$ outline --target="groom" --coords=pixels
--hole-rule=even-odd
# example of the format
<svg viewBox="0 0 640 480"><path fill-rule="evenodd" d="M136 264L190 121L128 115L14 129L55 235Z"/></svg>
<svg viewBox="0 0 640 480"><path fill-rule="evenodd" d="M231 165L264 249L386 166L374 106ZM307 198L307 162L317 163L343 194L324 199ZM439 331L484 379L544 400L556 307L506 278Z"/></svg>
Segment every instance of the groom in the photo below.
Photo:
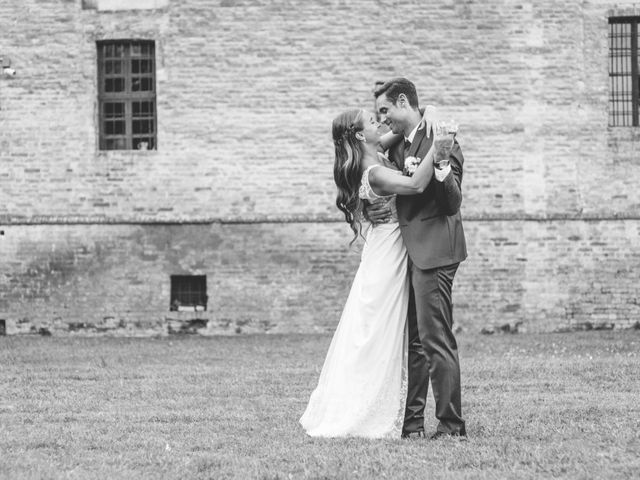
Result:
<svg viewBox="0 0 640 480"><path fill-rule="evenodd" d="M408 322L409 340L409 365L408 392L402 436L406 438L424 437L424 411L430 378L436 405L436 416L439 421L436 433L430 437L436 439L446 436L466 437L466 428L461 412L460 372L457 345L452 328L452 285L458 265L467 257L465 240L460 213L463 158L459 144L455 142L448 160L435 165L434 177L422 194L410 196L398 196L396 201L398 220L409 257L411 288ZM434 138L422 124L415 85L407 79L396 77L375 89L376 107L382 124L386 124L395 134L404 134L405 142L400 142L389 150L389 159L402 171L406 157L425 158ZM367 215L373 223L386 220L387 211L379 204L367 206Z"/></svg>

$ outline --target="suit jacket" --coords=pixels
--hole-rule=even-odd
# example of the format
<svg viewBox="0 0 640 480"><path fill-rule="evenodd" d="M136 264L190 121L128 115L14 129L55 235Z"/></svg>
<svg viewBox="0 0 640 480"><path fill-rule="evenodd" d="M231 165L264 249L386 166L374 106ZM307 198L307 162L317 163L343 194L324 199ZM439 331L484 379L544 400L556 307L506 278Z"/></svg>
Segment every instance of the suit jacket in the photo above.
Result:
<svg viewBox="0 0 640 480"><path fill-rule="evenodd" d="M411 260L419 269L430 269L462 262L467 256L466 243L459 209L462 201L461 186L463 171L463 157L460 147L456 140L450 156L451 171L442 183L437 181L434 176L422 194L405 196L398 195L396 201L398 219L404 242ZM413 141L407 152L407 156L412 156L424 159L433 141L433 135L426 137L426 128L417 131ZM389 150L389 158L402 170L404 166L404 142L400 141Z"/></svg>

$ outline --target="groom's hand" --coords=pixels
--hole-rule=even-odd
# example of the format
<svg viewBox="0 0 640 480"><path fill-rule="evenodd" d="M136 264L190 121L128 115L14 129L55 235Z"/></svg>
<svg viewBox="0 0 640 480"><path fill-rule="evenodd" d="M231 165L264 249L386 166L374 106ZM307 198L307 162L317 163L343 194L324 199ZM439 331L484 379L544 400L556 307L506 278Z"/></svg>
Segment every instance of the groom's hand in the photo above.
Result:
<svg viewBox="0 0 640 480"><path fill-rule="evenodd" d="M372 202L367 203L363 211L364 216L371 224L385 223L389 221L391 217L392 212L388 205L388 202L384 199L379 199Z"/></svg>

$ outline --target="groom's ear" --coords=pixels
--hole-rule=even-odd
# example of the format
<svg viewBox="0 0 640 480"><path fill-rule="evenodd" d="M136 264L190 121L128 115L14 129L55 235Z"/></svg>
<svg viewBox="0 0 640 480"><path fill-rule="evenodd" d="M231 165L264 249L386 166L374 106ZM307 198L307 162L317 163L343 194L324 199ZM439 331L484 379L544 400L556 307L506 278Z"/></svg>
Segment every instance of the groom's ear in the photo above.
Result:
<svg viewBox="0 0 640 480"><path fill-rule="evenodd" d="M407 98L405 94L401 93L398 97L396 103L398 107L403 108L410 106L410 105Z"/></svg>

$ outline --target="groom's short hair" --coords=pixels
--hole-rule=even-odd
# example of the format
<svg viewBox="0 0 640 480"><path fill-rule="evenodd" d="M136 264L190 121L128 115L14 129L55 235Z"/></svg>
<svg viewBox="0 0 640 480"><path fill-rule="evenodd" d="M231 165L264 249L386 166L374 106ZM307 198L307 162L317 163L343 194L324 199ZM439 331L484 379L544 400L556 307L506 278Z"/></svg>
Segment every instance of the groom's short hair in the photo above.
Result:
<svg viewBox="0 0 640 480"><path fill-rule="evenodd" d="M405 78L400 77L389 80L374 90L374 95L376 99L381 95L385 94L389 101L395 105L400 94L404 94L407 98L411 107L418 109L419 105L418 98L415 85L409 80Z"/></svg>

